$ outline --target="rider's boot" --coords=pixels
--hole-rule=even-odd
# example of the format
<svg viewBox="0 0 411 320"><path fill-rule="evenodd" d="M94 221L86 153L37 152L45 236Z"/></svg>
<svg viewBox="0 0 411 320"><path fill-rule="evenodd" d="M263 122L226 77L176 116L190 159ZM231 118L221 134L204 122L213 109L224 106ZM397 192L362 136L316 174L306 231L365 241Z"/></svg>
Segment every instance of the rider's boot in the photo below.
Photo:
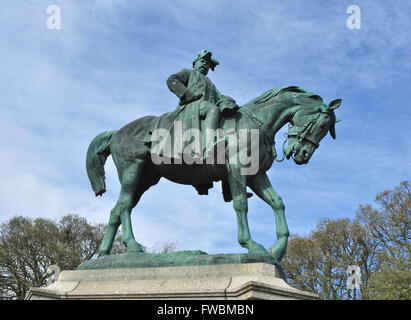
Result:
<svg viewBox="0 0 411 320"><path fill-rule="evenodd" d="M225 138L217 138L217 141L215 141L215 135L217 128L218 130L218 125L220 117L220 110L217 108L213 108L208 112L204 121L204 128L207 132L208 129L213 134L206 134L206 144L203 150L203 155L202 160L205 161L210 158L214 156L214 151L216 146L221 142L225 142Z"/></svg>

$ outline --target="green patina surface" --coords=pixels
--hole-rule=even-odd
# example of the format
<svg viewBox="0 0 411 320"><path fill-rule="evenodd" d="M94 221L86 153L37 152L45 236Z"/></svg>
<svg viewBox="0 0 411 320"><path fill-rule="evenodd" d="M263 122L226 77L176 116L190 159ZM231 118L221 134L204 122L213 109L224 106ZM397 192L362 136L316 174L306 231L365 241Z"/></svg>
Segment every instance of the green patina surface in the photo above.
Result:
<svg viewBox="0 0 411 320"><path fill-rule="evenodd" d="M111 211L107 229L99 251L100 258L80 264L79 269L126 268L222 264L226 263L279 262L285 254L289 235L283 200L271 185L266 173L276 159L275 135L285 125L290 124L282 149L283 159L293 159L297 165L307 164L328 132L335 140L335 110L341 106L341 99L336 99L326 104L320 96L297 86L289 86L269 90L240 108L230 96L223 96L207 76L209 69L213 70L219 63L208 50L202 50L193 61L193 69L185 69L169 77L167 81L168 88L180 99L179 107L174 111L158 117L149 116L138 119L118 130L103 132L95 137L88 148L86 160L87 173L96 196L106 192L104 167L107 157L111 155L120 178L121 190L117 203ZM196 188L199 194L206 194L216 181L222 181L224 201L232 201L236 216L238 241L241 246L248 249L248 254L208 255L201 251L186 251L163 255L144 253L141 244L136 241L132 230L131 213L143 194L151 187L157 184L162 177L176 183L190 185ZM153 132L160 128L172 128L176 120L182 120L183 128L202 128L203 132L209 130L213 132L218 126L228 136L234 134L237 142L240 131L259 132L255 146L249 141L240 148L232 158L228 142L223 152L226 158L224 164L208 163L217 142L212 134L205 142L205 150L199 150L200 163L165 162L156 163L155 158ZM268 250L252 238L248 223L248 187L272 208L276 223L275 231L277 240ZM127 254L109 256L117 230L121 224L122 241L127 248ZM255 170L247 171L251 164L233 160L241 159L241 154L255 157ZM196 225L187 221L187 230ZM175 215L171 207L169 216ZM193 199L187 197L186 201L190 203Z"/></svg>
<svg viewBox="0 0 411 320"><path fill-rule="evenodd" d="M193 251L182 251L164 254L142 253L128 253L111 255L102 257L84 262L78 266L77 270L115 269L134 268L170 267L187 266L197 266L212 265L231 264L254 263L262 262L275 265L281 269L278 264L273 258L266 255L256 254L207 254L206 252L199 250Z"/></svg>

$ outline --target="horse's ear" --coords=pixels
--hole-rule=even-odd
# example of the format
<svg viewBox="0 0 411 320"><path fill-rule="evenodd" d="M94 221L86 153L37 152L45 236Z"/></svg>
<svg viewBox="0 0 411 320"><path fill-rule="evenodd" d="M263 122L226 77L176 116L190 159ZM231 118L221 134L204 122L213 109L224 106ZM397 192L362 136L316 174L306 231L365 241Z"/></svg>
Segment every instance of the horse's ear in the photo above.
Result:
<svg viewBox="0 0 411 320"><path fill-rule="evenodd" d="M334 100L329 103L329 107L328 110L334 110L336 109L341 105L342 99L336 99Z"/></svg>
<svg viewBox="0 0 411 320"><path fill-rule="evenodd" d="M336 126L332 125L329 130L330 134L333 139L336 139L335 127Z"/></svg>

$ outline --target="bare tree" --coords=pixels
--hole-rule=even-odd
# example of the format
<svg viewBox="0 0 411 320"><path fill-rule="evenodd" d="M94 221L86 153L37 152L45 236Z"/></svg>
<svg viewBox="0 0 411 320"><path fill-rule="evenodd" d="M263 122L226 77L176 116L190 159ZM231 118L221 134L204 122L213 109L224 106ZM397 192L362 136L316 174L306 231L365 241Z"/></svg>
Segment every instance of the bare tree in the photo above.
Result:
<svg viewBox="0 0 411 320"><path fill-rule="evenodd" d="M177 247L177 242L175 241L166 241L158 243L157 243L152 247L145 250L149 253L162 254L166 254L174 252Z"/></svg>

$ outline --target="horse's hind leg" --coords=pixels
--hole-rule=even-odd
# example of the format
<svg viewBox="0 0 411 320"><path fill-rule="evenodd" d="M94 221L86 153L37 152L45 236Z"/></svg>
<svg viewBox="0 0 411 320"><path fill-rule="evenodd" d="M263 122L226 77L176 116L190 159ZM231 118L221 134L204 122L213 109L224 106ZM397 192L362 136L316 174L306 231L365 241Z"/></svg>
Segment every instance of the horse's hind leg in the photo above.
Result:
<svg viewBox="0 0 411 320"><path fill-rule="evenodd" d="M122 242L127 246L127 252L142 252L143 250L141 246L134 238L131 221L131 211L136 205L142 194L138 190L139 179L141 176L144 165L144 161L138 160L133 163L128 165L126 169L121 172L121 191L117 202L115 206L111 211L107 230L99 250L99 255L102 256L110 254L111 248L118 228L121 223L122 226Z"/></svg>
<svg viewBox="0 0 411 320"><path fill-rule="evenodd" d="M111 211L109 220L106 232L105 233L104 237L99 249L99 256L104 256L109 255L114 241L117 230L120 224L120 216L117 204L116 205Z"/></svg>

